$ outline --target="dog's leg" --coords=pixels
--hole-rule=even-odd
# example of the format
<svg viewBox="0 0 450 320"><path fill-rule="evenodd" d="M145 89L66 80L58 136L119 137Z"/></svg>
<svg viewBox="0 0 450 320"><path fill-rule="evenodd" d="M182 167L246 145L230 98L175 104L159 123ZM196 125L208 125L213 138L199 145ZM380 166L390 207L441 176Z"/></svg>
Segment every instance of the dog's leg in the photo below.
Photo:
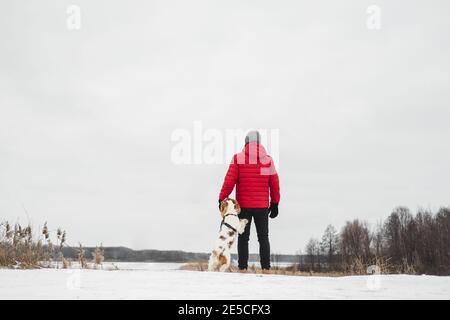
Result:
<svg viewBox="0 0 450 320"><path fill-rule="evenodd" d="M217 270L218 262L218 257L215 251L213 251L210 256L208 264L208 271L215 271Z"/></svg>
<svg viewBox="0 0 450 320"><path fill-rule="evenodd" d="M220 272L224 272L228 270L231 264L231 259L230 250L226 248L222 254L223 255L225 259L225 263L221 265L219 270Z"/></svg>
<svg viewBox="0 0 450 320"><path fill-rule="evenodd" d="M248 222L248 220L247 219L244 219L240 220L240 227L238 231L239 234L242 234L243 233Z"/></svg>

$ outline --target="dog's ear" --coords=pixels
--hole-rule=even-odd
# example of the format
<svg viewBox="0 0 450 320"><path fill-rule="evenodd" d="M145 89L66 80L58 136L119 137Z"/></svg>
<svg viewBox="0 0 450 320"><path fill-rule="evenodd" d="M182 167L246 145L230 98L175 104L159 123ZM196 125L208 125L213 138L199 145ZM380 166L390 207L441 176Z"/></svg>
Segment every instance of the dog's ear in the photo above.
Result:
<svg viewBox="0 0 450 320"><path fill-rule="evenodd" d="M228 204L227 199L224 199L220 204L220 211L222 215L223 216L227 210Z"/></svg>
<svg viewBox="0 0 450 320"><path fill-rule="evenodd" d="M234 203L234 207L238 215L239 213L240 215L241 209L241 208L238 202L236 200Z"/></svg>

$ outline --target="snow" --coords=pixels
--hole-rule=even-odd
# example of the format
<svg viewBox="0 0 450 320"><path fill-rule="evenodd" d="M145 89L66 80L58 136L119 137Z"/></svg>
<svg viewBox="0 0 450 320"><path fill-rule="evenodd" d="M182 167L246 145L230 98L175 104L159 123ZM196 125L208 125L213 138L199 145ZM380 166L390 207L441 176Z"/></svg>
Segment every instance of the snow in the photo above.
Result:
<svg viewBox="0 0 450 320"><path fill-rule="evenodd" d="M179 264L154 263L116 263L120 270L115 271L103 270L66 270L58 269L16 270L0 269L0 299L450 299L450 277L397 275L332 277L264 275L186 271L179 270Z"/></svg>

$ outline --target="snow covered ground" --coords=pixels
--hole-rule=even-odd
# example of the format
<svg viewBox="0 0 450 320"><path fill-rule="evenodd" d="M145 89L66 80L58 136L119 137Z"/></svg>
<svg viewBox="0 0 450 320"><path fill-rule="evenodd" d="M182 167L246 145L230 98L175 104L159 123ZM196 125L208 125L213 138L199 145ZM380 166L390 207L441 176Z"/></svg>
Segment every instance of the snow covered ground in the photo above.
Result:
<svg viewBox="0 0 450 320"><path fill-rule="evenodd" d="M178 270L180 264L152 263L118 263L119 271L93 270L60 270L52 269L30 270L12 270L0 269L0 299L384 299L450 299L450 277L395 275L338 277L308 277L223 273L215 273Z"/></svg>

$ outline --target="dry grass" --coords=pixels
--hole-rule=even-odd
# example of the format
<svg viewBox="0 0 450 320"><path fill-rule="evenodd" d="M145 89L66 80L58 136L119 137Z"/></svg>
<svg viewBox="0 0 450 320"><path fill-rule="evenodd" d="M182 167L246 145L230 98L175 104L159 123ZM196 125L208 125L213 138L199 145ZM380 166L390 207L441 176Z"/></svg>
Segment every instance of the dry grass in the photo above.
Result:
<svg viewBox="0 0 450 320"><path fill-rule="evenodd" d="M206 262L201 261L197 262L192 262L183 264L180 268L180 270L197 271L207 271L208 267L208 263Z"/></svg>
<svg viewBox="0 0 450 320"><path fill-rule="evenodd" d="M262 270L259 266L258 268L255 264L251 264L245 273L252 274L266 274L277 275L300 276L318 276L337 277L346 275L345 273L339 272L322 272L318 273L314 272L308 272L296 270L293 266L281 267L273 267L269 270ZM196 271L207 271L208 267L208 263L204 261L197 262L193 262L184 264L180 267L181 270ZM235 273L243 273L233 264L228 272Z"/></svg>
<svg viewBox="0 0 450 320"><path fill-rule="evenodd" d="M78 251L77 256L79 265L84 269L88 269L89 267L88 263L87 263L85 255L85 251L81 243L79 243Z"/></svg>
<svg viewBox="0 0 450 320"><path fill-rule="evenodd" d="M92 254L93 256L93 261L95 268L99 268L98 267L102 268L104 260L104 249L102 243L99 248L99 246L97 246Z"/></svg>
<svg viewBox="0 0 450 320"><path fill-rule="evenodd" d="M344 273L348 275L364 275L377 273L382 274L395 274L399 273L415 274L413 268L406 269L404 270L391 264L389 258L375 257L366 261L360 258L354 258L351 263L343 264Z"/></svg>
<svg viewBox="0 0 450 320"><path fill-rule="evenodd" d="M68 268L72 267L72 262L64 257L63 250L66 245L66 232L59 228L52 232L45 223L41 230L35 235L30 225L23 227L19 224L12 225L8 222L2 222L0 225L0 267L25 269L38 268ZM102 245L95 250L92 264L87 261L83 247L79 243L78 252L78 263L81 268L96 269L102 266L104 259L104 250Z"/></svg>
<svg viewBox="0 0 450 320"><path fill-rule="evenodd" d="M2 222L0 225L0 267L17 268L33 268L42 267L60 261L64 264L62 253L62 249L65 244L65 232L58 228L57 237L57 248L54 247L50 239L50 231L45 223L42 231L38 237L34 236L31 224L24 227L19 224L12 225L8 222Z"/></svg>

